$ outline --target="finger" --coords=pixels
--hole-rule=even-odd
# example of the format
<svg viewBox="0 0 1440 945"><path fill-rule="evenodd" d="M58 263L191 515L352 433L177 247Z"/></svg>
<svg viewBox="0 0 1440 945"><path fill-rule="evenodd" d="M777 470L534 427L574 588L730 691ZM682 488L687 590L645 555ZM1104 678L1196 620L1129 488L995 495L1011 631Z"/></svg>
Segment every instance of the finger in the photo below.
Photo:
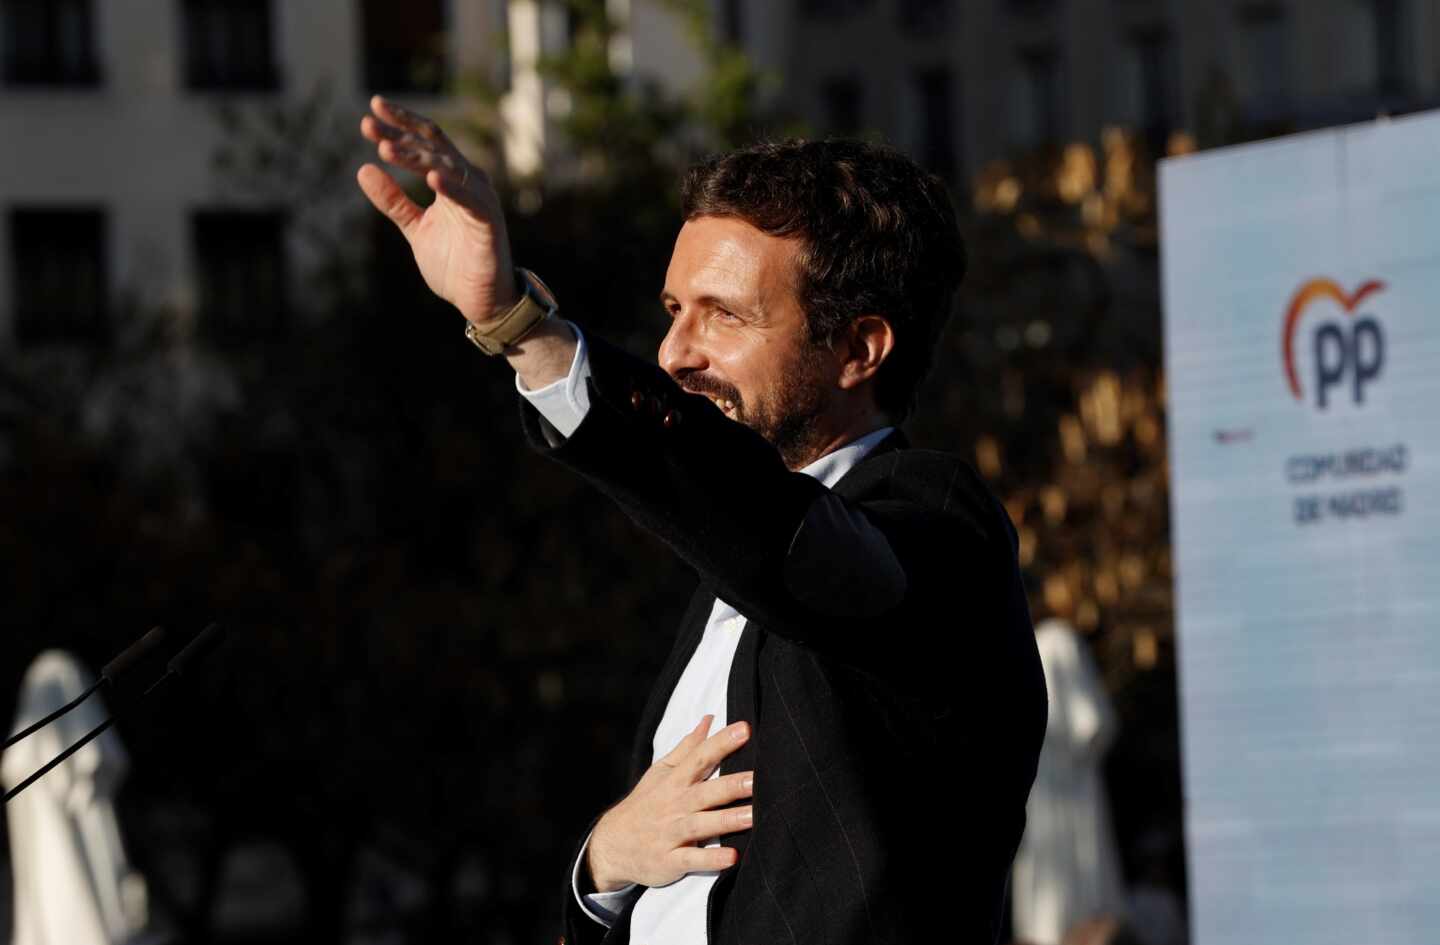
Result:
<svg viewBox="0 0 1440 945"><path fill-rule="evenodd" d="M695 785L690 789L695 810L711 810L753 795L753 772L746 771L706 780Z"/></svg>
<svg viewBox="0 0 1440 945"><path fill-rule="evenodd" d="M393 125L411 132L428 141L441 141L446 140L443 133L435 122L427 117L398 105L376 94L371 100L372 111L382 119Z"/></svg>
<svg viewBox="0 0 1440 945"><path fill-rule="evenodd" d="M753 824L753 805L748 805L717 811L702 811L688 815L678 820L676 838L677 842L694 843L706 841L728 834L750 829Z"/></svg>
<svg viewBox="0 0 1440 945"><path fill-rule="evenodd" d="M382 121L372 115L366 115L361 119L360 128L363 137L377 144L383 140L399 141L408 136L406 132L396 127Z"/></svg>
<svg viewBox="0 0 1440 945"><path fill-rule="evenodd" d="M734 866L738 860L738 851L730 847L719 846L715 847L683 847L676 850L672 855L677 863L686 873L708 871L721 871Z"/></svg>
<svg viewBox="0 0 1440 945"><path fill-rule="evenodd" d="M703 717L698 725L680 741L675 748L660 760L665 763L673 766L684 754L691 750L703 740L714 718L713 714L708 714Z"/></svg>
<svg viewBox="0 0 1440 945"><path fill-rule="evenodd" d="M695 781L704 780L729 755L739 748L749 738L749 724L743 721L726 726L708 738L695 749L688 760L688 769L691 776Z"/></svg>
<svg viewBox="0 0 1440 945"><path fill-rule="evenodd" d="M468 186L461 171L437 168L429 171L426 175L426 184L440 196L447 198L459 205L472 216L492 225L496 222L493 211L485 206L473 191L475 173L471 171Z"/></svg>
<svg viewBox="0 0 1440 945"><path fill-rule="evenodd" d="M472 213L493 224L499 225L503 219L503 212L499 204L499 199L492 186L490 177L483 169L470 164L462 158L456 163L442 163L427 175L427 184L438 193L462 205Z"/></svg>
<svg viewBox="0 0 1440 945"><path fill-rule="evenodd" d="M390 175L377 165L366 163L357 171L357 180L362 190L373 205L396 224L408 236L409 229L416 224L423 215L423 210L409 198Z"/></svg>
<svg viewBox="0 0 1440 945"><path fill-rule="evenodd" d="M399 141L382 140L377 148L377 152L383 160L419 174L423 174L432 167L455 166L455 159L447 155L438 154L430 144L422 142L407 134Z"/></svg>

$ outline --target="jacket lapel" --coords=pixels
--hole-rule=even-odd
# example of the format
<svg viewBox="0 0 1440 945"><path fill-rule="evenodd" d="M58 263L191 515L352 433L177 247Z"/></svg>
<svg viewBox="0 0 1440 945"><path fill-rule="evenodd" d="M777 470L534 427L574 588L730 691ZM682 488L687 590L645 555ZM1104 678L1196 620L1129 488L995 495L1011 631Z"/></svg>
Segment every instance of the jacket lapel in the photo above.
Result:
<svg viewBox="0 0 1440 945"><path fill-rule="evenodd" d="M759 660L763 630L747 620L732 663L727 686L727 723L743 720L751 722L752 738L722 761L720 772L722 776L741 771L754 770L756 762L755 738ZM853 474L871 460L888 453L906 448L909 443L898 427L873 448L856 467L842 477L835 491L846 496L846 481L860 482ZM735 848L743 859L751 832L747 830L722 836L721 844ZM698 636L688 652L693 652L698 643ZM703 632L704 615L698 632Z"/></svg>
<svg viewBox="0 0 1440 945"><path fill-rule="evenodd" d="M713 588L703 582L697 589L681 622L674 646L652 690L642 715L632 753L631 784L636 783L653 762L653 739L674 688L700 643L716 596ZM719 772L723 775L755 768L755 739L758 676L762 631L747 620L732 662L727 687L727 724L742 720L752 723L752 738L723 761ZM876 478L877 466L871 464L886 454L907 448L908 440L897 428L836 484L836 493L852 499ZM721 843L736 849L742 858L747 847L750 830L722 836Z"/></svg>
<svg viewBox="0 0 1440 945"><path fill-rule="evenodd" d="M751 621L747 621L736 650L729 674L727 688L727 724L743 720L751 724L751 737L739 748L723 759L720 768L720 776L742 771L753 770L755 765L756 701L758 662L761 634ZM750 831L746 830L721 836L721 843L736 849L740 856L744 856ZM742 801L732 806L740 806L748 802Z"/></svg>

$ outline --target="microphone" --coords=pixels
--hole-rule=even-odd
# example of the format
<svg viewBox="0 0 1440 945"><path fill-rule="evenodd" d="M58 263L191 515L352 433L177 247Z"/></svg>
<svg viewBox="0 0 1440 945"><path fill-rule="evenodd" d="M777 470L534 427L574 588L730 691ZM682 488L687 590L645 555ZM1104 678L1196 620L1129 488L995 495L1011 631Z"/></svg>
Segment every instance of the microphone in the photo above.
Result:
<svg viewBox="0 0 1440 945"><path fill-rule="evenodd" d="M116 679L158 645L166 637L163 627L156 626L128 647L103 667L99 679L72 701L6 739L2 750L7 749L76 708L98 689L113 684Z"/></svg>
<svg viewBox="0 0 1440 945"><path fill-rule="evenodd" d="M147 697L169 680L182 676L191 664L209 653L220 641L224 634L218 624L211 623L169 661L166 673L146 690L141 699ZM118 716L113 714L38 770L4 795L4 804L8 803L23 791L111 727ZM121 670L126 664L121 661L127 656L128 650L105 667L109 669L122 662ZM131 663L139 654L130 658Z"/></svg>
<svg viewBox="0 0 1440 945"><path fill-rule="evenodd" d="M145 636L122 652L102 668L101 675L102 679L112 680L122 674L132 665L157 646L165 638L165 630L158 626L151 629Z"/></svg>
<svg viewBox="0 0 1440 945"><path fill-rule="evenodd" d="M207 626L167 663L167 672L146 690L142 697L147 697L172 679L183 677L189 665L202 658L217 646L223 638L224 632L218 623L212 622Z"/></svg>

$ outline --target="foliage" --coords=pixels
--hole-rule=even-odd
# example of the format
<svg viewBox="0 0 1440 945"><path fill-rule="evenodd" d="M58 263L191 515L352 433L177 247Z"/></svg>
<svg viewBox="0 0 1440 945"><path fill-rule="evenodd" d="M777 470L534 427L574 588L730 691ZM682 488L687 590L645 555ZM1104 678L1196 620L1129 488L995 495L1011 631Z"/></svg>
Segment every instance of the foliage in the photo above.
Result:
<svg viewBox="0 0 1440 945"><path fill-rule="evenodd" d="M967 453L1005 504L1020 534L1020 562L1029 582L1034 618L1062 617L1087 635L1121 714L1121 736L1108 762L1116 822L1133 870L1141 847L1164 846L1170 875L1183 875L1178 719L1175 689L1173 576L1170 542L1154 166L1139 135L1112 128L1102 136L1100 153L1082 141L994 163L976 175L968 237L972 260L960 305L927 390L913 428L917 438Z"/></svg>
<svg viewBox="0 0 1440 945"><path fill-rule="evenodd" d="M630 182L670 180L702 152L742 144L769 125L755 110L762 79L743 52L716 40L708 4L702 0L661 0L659 5L682 26L682 36L701 65L703 80L678 96L662 87L656 77L616 72L613 45L621 26L612 19L605 0L565 0L573 30L571 49L540 62L540 73L558 84L569 104L557 121L566 150L580 169L586 190L601 191Z"/></svg>

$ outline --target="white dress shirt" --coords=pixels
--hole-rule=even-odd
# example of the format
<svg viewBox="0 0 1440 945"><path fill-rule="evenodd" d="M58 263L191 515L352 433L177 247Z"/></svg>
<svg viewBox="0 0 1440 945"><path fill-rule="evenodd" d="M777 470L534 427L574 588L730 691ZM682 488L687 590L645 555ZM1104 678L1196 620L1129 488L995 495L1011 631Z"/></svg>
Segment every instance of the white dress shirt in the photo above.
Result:
<svg viewBox="0 0 1440 945"><path fill-rule="evenodd" d="M720 873L714 871L692 872L663 887L640 887L633 884L611 892L582 895L579 890L579 875L588 847L588 839L571 871L573 892L586 914L608 928L631 899L638 896L631 919L630 941L636 945L690 945L707 941L707 914L709 890ZM674 688L652 741L652 761L670 753L706 714L715 716L709 732L713 733L727 725L728 676L746 620L733 607L717 597L700 642ZM537 390L527 390L516 376L516 388L561 435L568 437L578 428L590 406L586 379L591 375L584 335L572 324L578 346L567 377ZM822 457L801 470L831 488L894 428L882 427ZM718 837L704 844L707 848L720 845Z"/></svg>

